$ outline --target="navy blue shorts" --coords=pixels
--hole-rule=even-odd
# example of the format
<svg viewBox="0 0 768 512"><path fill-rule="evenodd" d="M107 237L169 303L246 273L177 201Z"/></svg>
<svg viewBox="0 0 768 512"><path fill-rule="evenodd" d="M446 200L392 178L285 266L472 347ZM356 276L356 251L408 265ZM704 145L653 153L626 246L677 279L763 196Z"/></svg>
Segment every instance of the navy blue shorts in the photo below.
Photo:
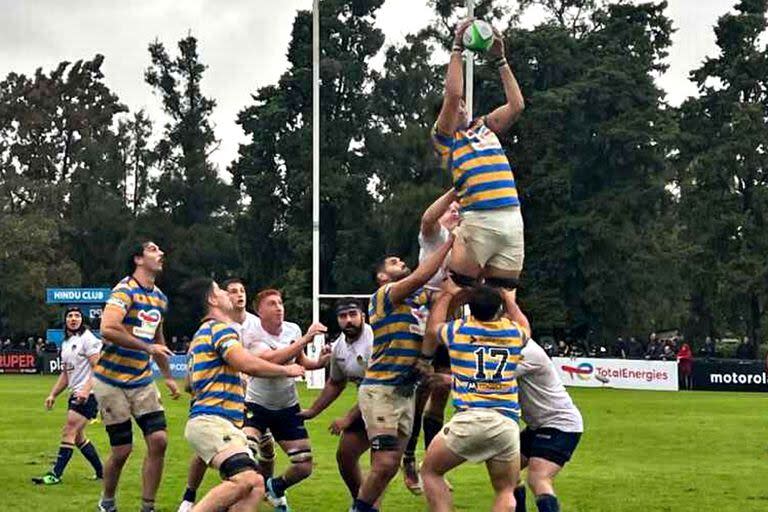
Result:
<svg viewBox="0 0 768 512"><path fill-rule="evenodd" d="M78 402L75 396L71 395L68 401L68 410L71 410L90 420L97 418L98 408L98 404L94 394L92 392L85 402Z"/></svg>
<svg viewBox="0 0 768 512"><path fill-rule="evenodd" d="M521 449L522 455L528 459L535 457L544 459L554 463L562 467L570 460L581 438L582 433L564 432L557 429L544 427L536 430L526 428L520 433Z"/></svg>
<svg viewBox="0 0 768 512"><path fill-rule="evenodd" d="M267 409L253 402L245 402L246 409L244 426L254 428L263 434L268 430L272 433L273 438L277 441L286 441L308 439L308 433L304 425L304 418L299 416L300 408L298 404L288 408L276 410Z"/></svg>

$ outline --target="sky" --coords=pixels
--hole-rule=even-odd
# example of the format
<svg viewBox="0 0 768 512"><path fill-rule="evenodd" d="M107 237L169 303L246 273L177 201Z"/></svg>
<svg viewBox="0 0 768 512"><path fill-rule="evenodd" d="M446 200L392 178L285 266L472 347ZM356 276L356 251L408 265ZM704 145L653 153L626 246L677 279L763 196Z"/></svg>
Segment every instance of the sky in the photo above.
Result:
<svg viewBox="0 0 768 512"><path fill-rule="evenodd" d="M190 33L197 38L202 62L208 65L202 85L203 93L218 102L211 119L222 146L211 156L222 172L237 155L239 144L249 142L236 122L237 113L252 102L251 95L260 87L275 83L288 65L286 55L294 17L298 9L311 10L312 0L281 0L277 2L246 0L99 0L0 0L0 80L10 72L33 74L38 67L49 73L59 62L92 58L97 52L106 56L102 69L108 86L133 113L144 107L155 123L155 132L159 135L167 119L162 111L161 100L142 79L149 64L148 44L158 38L173 57L177 54L177 42Z"/></svg>
<svg viewBox="0 0 768 512"><path fill-rule="evenodd" d="M667 94L667 101L676 106L688 97L697 94L695 85L687 79L691 70L698 68L705 57L716 55L717 49L713 28L718 18L730 10L736 4L736 0L668 0L667 16L673 21L673 28L677 30L672 37L672 46L669 50L670 54L666 61L669 67L666 73L658 79L658 84ZM386 44L394 44L403 43L407 34L415 32L429 23L434 13L424 0L387 0L377 14L377 26L386 34ZM533 27L544 19L543 10L532 8L520 19L524 26Z"/></svg>

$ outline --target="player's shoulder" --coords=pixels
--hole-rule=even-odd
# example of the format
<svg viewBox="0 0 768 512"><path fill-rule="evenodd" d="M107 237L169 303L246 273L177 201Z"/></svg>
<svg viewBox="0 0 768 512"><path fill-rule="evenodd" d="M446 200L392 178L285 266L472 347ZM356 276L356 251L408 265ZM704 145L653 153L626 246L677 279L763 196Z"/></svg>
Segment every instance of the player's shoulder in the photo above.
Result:
<svg viewBox="0 0 768 512"><path fill-rule="evenodd" d="M285 321L283 324L283 329L287 331L289 331L293 334L298 333L300 337L302 333L302 331L301 327L297 324L293 322Z"/></svg>
<svg viewBox="0 0 768 512"><path fill-rule="evenodd" d="M131 293L140 288L139 284L136 281L132 276L129 275L122 278L117 284L112 287L112 292L126 291Z"/></svg>

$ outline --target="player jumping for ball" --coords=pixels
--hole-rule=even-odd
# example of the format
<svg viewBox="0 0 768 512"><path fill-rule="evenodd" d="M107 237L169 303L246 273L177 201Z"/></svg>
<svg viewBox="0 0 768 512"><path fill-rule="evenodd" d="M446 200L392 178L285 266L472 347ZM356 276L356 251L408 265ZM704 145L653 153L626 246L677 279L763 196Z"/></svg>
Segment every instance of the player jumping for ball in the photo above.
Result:
<svg viewBox="0 0 768 512"><path fill-rule="evenodd" d="M494 30L494 42L488 51L491 65L498 67L507 102L486 115L469 120L463 96L462 36L472 20L466 20L458 25L455 32L454 44L446 75L443 103L433 131L432 142L443 166L452 173L453 185L461 207L461 223L457 229L448 269L456 283L463 286L473 284L482 276L488 285L515 289L522 269L524 254L523 223L514 175L498 137L508 131L524 109L524 101L521 91L505 57L504 44L500 34Z"/></svg>

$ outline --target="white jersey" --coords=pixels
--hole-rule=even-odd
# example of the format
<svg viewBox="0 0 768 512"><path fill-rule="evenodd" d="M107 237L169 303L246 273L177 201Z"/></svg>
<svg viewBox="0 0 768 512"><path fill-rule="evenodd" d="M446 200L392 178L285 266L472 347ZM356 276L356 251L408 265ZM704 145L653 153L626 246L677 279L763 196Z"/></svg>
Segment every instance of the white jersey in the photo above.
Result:
<svg viewBox="0 0 768 512"><path fill-rule="evenodd" d="M259 317L251 313L246 311L245 314L246 315L245 320L241 323L234 321L232 323L240 336L241 342L245 349L251 350L251 347L256 344L260 330L261 325Z"/></svg>
<svg viewBox="0 0 768 512"><path fill-rule="evenodd" d="M553 363L541 346L530 338L522 350L522 361L518 364L515 374L518 380L519 400L522 414L522 418L528 427L535 430L544 427L557 429L564 432L583 432L583 420L581 414L569 395L557 373Z"/></svg>
<svg viewBox="0 0 768 512"><path fill-rule="evenodd" d="M419 254L419 262L420 264L427 258L436 251L448 240L449 232L446 228L440 225L437 233L430 237L426 237L420 232L418 237L418 241L420 249ZM427 283L426 287L436 288L440 288L445 276L445 271L443 265L437 272Z"/></svg>
<svg viewBox="0 0 768 512"><path fill-rule="evenodd" d="M251 377L247 387L246 401L254 403L268 409L275 410L287 408L298 404L298 396L295 384L295 380L291 377L277 377L273 378ZM251 352L257 355L266 351L285 348L302 337L302 331L297 324L289 322L283 322L280 334L276 336L269 333L260 324L246 336L250 336L247 347ZM295 358L285 362L285 364L294 364Z"/></svg>
<svg viewBox="0 0 768 512"><path fill-rule="evenodd" d="M91 356L100 354L102 343L90 330L86 329L82 334L71 336L62 343L60 358L61 360L62 371L67 372L68 382L68 388L73 392L79 392L92 376L93 372L88 359Z"/></svg>
<svg viewBox="0 0 768 512"><path fill-rule="evenodd" d="M367 366L371 356L374 336L370 324L364 323L360 337L352 343L347 343L344 332L339 336L332 346L330 363L330 378L337 382L348 380L353 382L358 385L364 377Z"/></svg>

